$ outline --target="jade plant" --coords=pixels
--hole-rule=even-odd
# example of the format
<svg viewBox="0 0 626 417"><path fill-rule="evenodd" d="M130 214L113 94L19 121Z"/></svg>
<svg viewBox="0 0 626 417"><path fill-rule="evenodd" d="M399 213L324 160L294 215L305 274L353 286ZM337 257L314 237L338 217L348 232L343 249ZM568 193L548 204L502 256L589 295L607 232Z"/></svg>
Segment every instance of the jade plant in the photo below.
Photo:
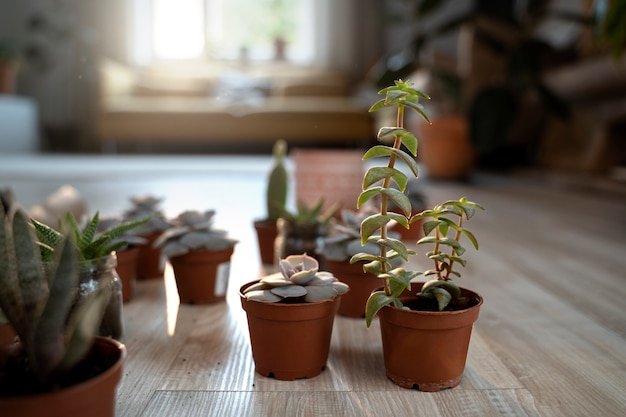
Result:
<svg viewBox="0 0 626 417"><path fill-rule="evenodd" d="M19 344L4 358L0 371L0 391L5 395L37 393L61 388L74 382L71 375L91 346L110 296L110 288L105 285L100 286L88 297L84 298L78 306L73 306L79 285L78 250L67 238L62 238L57 244L53 259L49 262L42 259L37 240L28 215L15 204L10 203L3 199L0 209L0 306L6 318L18 336Z"/></svg>
<svg viewBox="0 0 626 417"><path fill-rule="evenodd" d="M247 299L273 303L282 303L315 302L333 299L349 290L347 285L337 280L331 272L319 271L319 262L314 258L303 253L302 255L291 255L279 261L279 272L264 277L257 283L253 284L245 289L244 295Z"/></svg>
<svg viewBox="0 0 626 417"><path fill-rule="evenodd" d="M406 309L399 297L404 290L410 290L412 280L422 275L431 277L417 297L426 300L436 300L436 312L453 305L452 300L458 301L461 292L458 286L451 280L451 276L461 277L461 273L455 268L467 264L462 256L465 251L459 240L464 236L478 249L477 239L463 226L463 220L470 219L481 206L464 198L457 201L450 201L412 216L411 201L405 192L409 179L407 170L414 178L418 178L418 166L415 159L418 145L417 137L404 127L405 110L415 111L429 123L429 118L419 99L430 99L425 93L413 88L413 82L398 80L392 86L382 89L379 94L385 96L370 108L371 112L386 108L395 108L397 112L396 126L380 128L378 138L383 144L374 146L365 153L363 160L382 157L386 158L388 164L369 168L365 174L363 182L363 190L358 199L357 208L375 199L379 202L379 210L361 222L361 245L376 243L380 251L376 254L361 252L351 258L350 263L365 261L364 270L376 274L383 282L383 289L372 293L366 303L366 323L368 327L381 308L389 305ZM433 249L425 254L434 264L434 268L423 272L407 270L401 267L393 268L392 260L400 258L408 262L411 255L416 255L415 251L408 249L403 242L390 236L388 228L392 221L406 227L423 218L424 237L417 241L418 245L433 245ZM401 170L395 166L397 161L402 161L407 169ZM398 212L388 210L392 203ZM388 138L392 138L391 146L385 144Z"/></svg>
<svg viewBox="0 0 626 417"><path fill-rule="evenodd" d="M238 241L227 236L227 232L213 228L213 218L215 214L215 210L208 210L204 212L188 210L181 213L172 221L173 226L161 234L153 243L153 247L161 247L162 253L170 258L186 254L192 251L201 250L223 250L234 246Z"/></svg>

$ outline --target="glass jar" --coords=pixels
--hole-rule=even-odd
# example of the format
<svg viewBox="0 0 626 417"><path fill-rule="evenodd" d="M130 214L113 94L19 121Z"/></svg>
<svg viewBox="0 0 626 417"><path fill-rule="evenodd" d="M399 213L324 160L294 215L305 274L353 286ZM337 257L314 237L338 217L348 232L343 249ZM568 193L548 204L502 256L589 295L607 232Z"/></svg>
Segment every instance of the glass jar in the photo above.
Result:
<svg viewBox="0 0 626 417"><path fill-rule="evenodd" d="M83 298L95 292L100 283L110 286L111 294L100 325L98 335L115 339L121 340L124 333L124 327L122 313L122 284L119 276L116 270L117 262L116 254L112 254L99 258L82 262L80 267L79 298L78 302Z"/></svg>

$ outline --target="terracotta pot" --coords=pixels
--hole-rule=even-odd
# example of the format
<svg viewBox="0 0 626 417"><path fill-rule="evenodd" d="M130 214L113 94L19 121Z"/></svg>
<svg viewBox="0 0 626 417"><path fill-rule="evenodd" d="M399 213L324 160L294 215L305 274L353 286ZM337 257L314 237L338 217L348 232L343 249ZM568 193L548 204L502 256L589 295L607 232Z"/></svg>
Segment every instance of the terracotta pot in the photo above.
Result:
<svg viewBox="0 0 626 417"><path fill-rule="evenodd" d="M271 303L247 300L242 292L255 281L242 286L240 290L240 297L243 309L246 311L252 351L256 371L263 376L289 381L301 378L311 378L320 374L327 362L334 319L339 305L339 297L332 300L310 303Z"/></svg>
<svg viewBox="0 0 626 417"><path fill-rule="evenodd" d="M193 251L184 255L172 257L170 261L173 268L181 303L192 304L206 304L225 300L230 270L230 260L235 248L231 247L226 249L217 251L209 250L203 250Z"/></svg>
<svg viewBox="0 0 626 417"><path fill-rule="evenodd" d="M365 318L365 309L366 303L371 293L381 285L381 280L377 278L374 274L363 272L362 262L353 264L350 264L348 260L342 261L338 261L326 259L327 270L332 273L338 279L350 287L350 291L342 295L340 305L338 311L338 315L355 318Z"/></svg>
<svg viewBox="0 0 626 417"><path fill-rule="evenodd" d="M420 138L418 153L418 159L425 167L428 177L443 179L458 179L466 177L472 172L474 165L475 152L470 142L468 123L462 116L450 116L434 119L432 124L420 123L416 127Z"/></svg>
<svg viewBox="0 0 626 417"><path fill-rule="evenodd" d="M146 243L140 246L137 263L137 273L136 277L138 280L153 279L159 279L163 278L163 270L164 263L162 260L161 249L152 247L153 242L161 235L157 232L149 235L141 236L146 239Z"/></svg>
<svg viewBox="0 0 626 417"><path fill-rule="evenodd" d="M384 307L379 313L384 359L387 376L398 385L405 388L416 388L422 391L436 391L457 386L460 382L464 371L473 323L477 320L483 300L481 296L466 289L462 289L462 296L467 297L474 301L472 306L466 309L457 311L430 312L399 309L389 306ZM411 292L406 292L402 299L404 304L416 298L413 294L418 293L424 283L414 283Z"/></svg>
<svg viewBox="0 0 626 417"><path fill-rule="evenodd" d="M4 346L14 343L16 335L12 327L8 322L3 322L5 323L0 323L0 350Z"/></svg>
<svg viewBox="0 0 626 417"><path fill-rule="evenodd" d="M19 69L19 65L14 63L4 63L0 62L0 94L14 94L16 89L17 77Z"/></svg>
<svg viewBox="0 0 626 417"><path fill-rule="evenodd" d="M113 365L103 372L90 380L53 392L48 393L15 397L0 397L0 408L3 416L20 417L61 417L78 416L101 417L113 417L115 412L115 400L116 388L122 376L122 366L126 356L126 347L119 342L109 338L96 337L92 350L89 354L112 358Z"/></svg>
<svg viewBox="0 0 626 417"><path fill-rule="evenodd" d="M132 300L133 295L136 282L138 257L140 249L135 246L116 252L117 258L117 265L116 270L122 282L122 292L123 302L128 302Z"/></svg>
<svg viewBox="0 0 626 417"><path fill-rule="evenodd" d="M274 249L275 240L278 232L277 229L276 222L271 220L258 220L253 223L257 234L257 238L260 254L262 264L267 265L272 265L276 263L276 259Z"/></svg>

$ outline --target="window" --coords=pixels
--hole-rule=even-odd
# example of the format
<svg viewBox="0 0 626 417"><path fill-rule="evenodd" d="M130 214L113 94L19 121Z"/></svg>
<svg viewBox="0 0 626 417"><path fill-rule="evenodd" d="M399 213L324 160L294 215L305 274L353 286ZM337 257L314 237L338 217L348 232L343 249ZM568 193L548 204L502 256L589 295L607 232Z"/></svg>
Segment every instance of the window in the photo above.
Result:
<svg viewBox="0 0 626 417"><path fill-rule="evenodd" d="M315 0L135 0L134 24L136 41L133 54L136 61L143 63L167 60L184 60L237 59L244 47L251 60L268 60L274 57L274 42L279 36L288 42L287 56L290 61L307 63L313 60L315 45L313 31L315 26L313 9Z"/></svg>

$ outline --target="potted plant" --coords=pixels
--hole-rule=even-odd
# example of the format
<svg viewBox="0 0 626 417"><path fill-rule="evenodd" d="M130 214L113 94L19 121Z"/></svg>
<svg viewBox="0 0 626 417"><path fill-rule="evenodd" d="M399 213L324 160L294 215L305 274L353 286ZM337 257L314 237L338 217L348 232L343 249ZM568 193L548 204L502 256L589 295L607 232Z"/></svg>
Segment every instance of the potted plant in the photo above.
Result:
<svg viewBox="0 0 626 417"><path fill-rule="evenodd" d="M362 221L377 211L374 206L366 206L357 211L345 209L341 211L341 221L333 221L330 225L330 233L324 240L322 251L327 270L350 287L351 291L343 295L338 311L338 315L355 318L363 318L365 314L365 306L370 294L381 285L376 275L363 270L363 262L349 263L353 255L364 252L375 254L380 250L377 244L369 242L362 246L360 234L360 226ZM390 261L396 266L400 265L401 257ZM390 235L395 234L396 239L400 235L396 232L389 232Z"/></svg>
<svg viewBox="0 0 626 417"><path fill-rule="evenodd" d="M330 222L334 217L339 207L338 203L333 205L324 210L324 199L320 198L317 202L309 206L302 201L297 201L297 206L295 211L291 211L287 209L283 209L277 222L278 234L275 243L275 252L279 259L283 259L290 255L295 255L305 253L317 259L322 270L326 269L325 262L321 252L324 237L328 234Z"/></svg>
<svg viewBox="0 0 626 417"><path fill-rule="evenodd" d="M319 270L319 264L316 259L305 254L289 256L279 262L279 272L264 277L260 280L245 284L239 289L242 308L246 311L252 351L256 371L262 375L282 380L292 380L300 378L310 378L320 374L327 361L334 318L341 295L348 291L348 286L340 282L330 273Z"/></svg>
<svg viewBox="0 0 626 417"><path fill-rule="evenodd" d="M405 110L414 110L428 121L428 116L419 100L429 97L415 88L410 81L397 80L394 85L379 91L385 97L374 104L369 111L387 108L397 108L397 126L380 128L378 138L393 137L393 145L376 145L365 153L364 158L387 157L387 166L372 166L364 175L363 190L358 201L358 207L377 197L381 202L377 213L365 219L361 224L361 243L377 243L380 249L378 254L360 253L352 257L351 263L365 261L364 269L377 275L383 281L383 288L372 293L366 304L366 325L370 326L375 316L379 316L385 364L387 376L399 386L427 391L436 391L458 385L463 374L472 326L477 318L482 299L479 294L457 286L450 278L461 276L456 266L464 266L466 262L462 257L465 251L460 238L467 238L477 250L478 244L473 234L465 228L463 222L471 218L481 206L464 198L457 201L449 201L411 216L411 202L404 192L408 179L408 175L394 166L398 160L403 161L412 175L417 178L418 167L413 156L417 153L417 138L403 127ZM403 242L388 236L388 225L393 220L405 227L417 220L423 220L424 237L417 242L418 246L427 245L432 246L426 255L434 264L434 268L423 272L393 267L388 260L400 257L407 261L416 251L408 250ZM402 210L399 214L388 210L389 200ZM433 278L423 283L413 282L421 275ZM398 189L390 186L393 181Z"/></svg>
<svg viewBox="0 0 626 417"><path fill-rule="evenodd" d="M262 264L275 264L277 260L274 253L274 245L277 234L277 226L276 222L285 209L288 189L288 174L285 165L285 158L287 150L287 143L283 140L279 140L274 143L273 150L273 165L269 173L266 191L266 218L254 221L254 226L256 231Z"/></svg>
<svg viewBox="0 0 626 417"><path fill-rule="evenodd" d="M79 255L79 269L80 273L79 290L76 296L76 305L79 305L82 299L87 297L100 285L106 285L110 287L110 297L99 328L99 335L121 340L124 330L122 311L122 284L116 269L117 263L116 250L126 246L127 242L118 239L123 234L147 222L148 218L132 221L124 222L99 232L99 213L97 212L81 227L72 213L68 212L65 218L65 222L59 222L59 227L63 232L58 231L34 219L30 219L35 229L42 258L46 262L51 260L60 243L67 239L77 248Z"/></svg>
<svg viewBox="0 0 626 417"><path fill-rule="evenodd" d="M162 203L162 199L153 196L148 195L144 196L137 196L130 198L133 206L122 214L123 221L134 221L140 219L149 218L150 220L134 230L133 233L145 239L145 244L140 245L137 263L137 269L136 276L138 280L149 279L157 279L163 277L164 265L160 249L153 245L154 241L166 230L172 226L158 206Z"/></svg>
<svg viewBox="0 0 626 417"><path fill-rule="evenodd" d="M95 337L110 296L110 286L100 285L75 308L74 303L80 277L78 265L79 255L76 247L65 237L58 245L53 262L43 261L29 217L18 207L3 200L0 209L0 306L18 337L17 343L0 348L0 409L3 415L15 417L74 415L86 415L98 417L114 417L115 389L121 378L122 365L126 352L125 346L112 338Z"/></svg>
<svg viewBox="0 0 626 417"><path fill-rule="evenodd" d="M173 226L165 232L154 241L154 246L160 248L165 256L169 259L173 269L181 302L191 304L201 304L225 300L230 270L230 260L237 241L228 237L227 232L213 228L214 209L203 212L195 211L186 211L181 213L172 222Z"/></svg>

